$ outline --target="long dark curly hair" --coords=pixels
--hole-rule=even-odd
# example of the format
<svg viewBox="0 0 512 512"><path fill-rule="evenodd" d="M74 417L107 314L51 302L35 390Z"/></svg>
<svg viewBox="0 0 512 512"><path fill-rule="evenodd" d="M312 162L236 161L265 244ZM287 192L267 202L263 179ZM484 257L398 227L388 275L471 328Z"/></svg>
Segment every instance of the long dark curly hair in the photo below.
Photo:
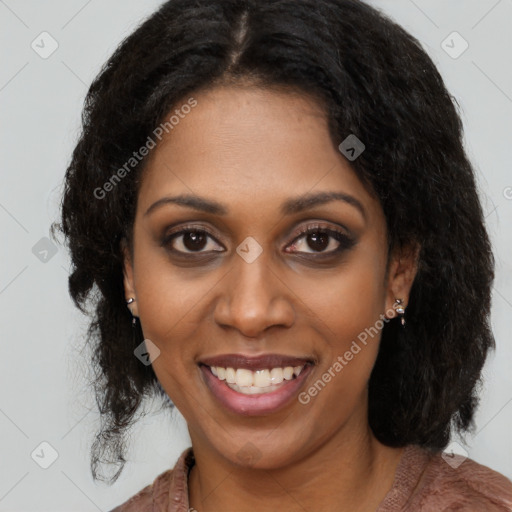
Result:
<svg viewBox="0 0 512 512"><path fill-rule="evenodd" d="M73 265L68 289L78 309L91 316L86 343L92 346L95 394L102 422L91 449L91 469L94 480L102 479L97 466L106 463L120 467L108 483L115 483L125 464L126 431L146 397L160 397L165 407L172 407L151 366L142 364L133 352L144 338L139 324L134 338L124 293L122 243L128 241L130 248L141 173L147 159L142 157L124 177L112 184L112 177L127 162L176 106L195 93L218 84L249 82L260 87L285 87L315 96L324 106L333 143L337 145L350 134L356 134L367 148L351 165L366 187L379 198L387 221L389 247L420 243L418 270L406 310L406 329L394 319L384 325L378 357L369 382L369 423L376 437L384 444L397 447L415 443L435 452L444 448L455 431L461 434L471 431L483 364L495 341L489 323L491 287L494 277L494 261L476 186L473 168L464 150L457 102L448 92L435 65L415 38L378 10L358 0L168 0L122 42L94 80L86 96L82 119L82 130L65 175L61 217L51 230L64 235Z"/></svg>

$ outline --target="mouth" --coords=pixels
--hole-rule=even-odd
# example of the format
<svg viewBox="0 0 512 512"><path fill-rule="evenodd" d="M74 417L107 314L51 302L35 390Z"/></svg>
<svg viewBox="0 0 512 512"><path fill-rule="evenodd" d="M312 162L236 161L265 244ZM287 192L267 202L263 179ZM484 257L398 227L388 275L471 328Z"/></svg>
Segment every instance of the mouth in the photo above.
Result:
<svg viewBox="0 0 512 512"><path fill-rule="evenodd" d="M260 356L255 358L237 355L228 355L204 360L199 363L204 382L214 396L221 404L232 412L244 415L263 415L275 412L288 404L298 392L304 381L311 371L314 364L312 360L275 355Z"/></svg>

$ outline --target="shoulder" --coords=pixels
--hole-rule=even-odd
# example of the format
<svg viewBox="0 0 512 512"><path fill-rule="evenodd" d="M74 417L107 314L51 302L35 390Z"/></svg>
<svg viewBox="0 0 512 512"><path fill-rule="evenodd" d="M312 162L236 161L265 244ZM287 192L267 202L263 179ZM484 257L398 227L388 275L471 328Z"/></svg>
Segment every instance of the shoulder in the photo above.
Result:
<svg viewBox="0 0 512 512"><path fill-rule="evenodd" d="M448 512L463 511L512 512L512 482L503 475L471 459L456 455L444 453L438 453L430 456L413 495L414 507L410 510L442 510Z"/></svg>
<svg viewBox="0 0 512 512"><path fill-rule="evenodd" d="M142 489L123 503L114 508L109 512L153 512L155 503L158 502L162 502L162 507L167 507L169 496L169 488L173 473L173 469L169 469L157 476L153 482Z"/></svg>
<svg viewBox="0 0 512 512"><path fill-rule="evenodd" d="M142 489L126 501L109 512L167 512L171 498L175 502L184 504L187 500L187 481L188 471L195 462L192 448L187 448L181 454L174 467L163 472L157 476L153 482Z"/></svg>

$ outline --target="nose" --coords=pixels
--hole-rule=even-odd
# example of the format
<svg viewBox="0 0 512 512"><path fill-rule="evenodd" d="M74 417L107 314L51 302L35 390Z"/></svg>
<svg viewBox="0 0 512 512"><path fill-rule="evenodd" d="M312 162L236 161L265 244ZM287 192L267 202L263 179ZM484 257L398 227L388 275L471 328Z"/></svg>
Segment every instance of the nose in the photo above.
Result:
<svg viewBox="0 0 512 512"><path fill-rule="evenodd" d="M275 326L286 327L291 327L295 319L295 313L293 305L294 294L275 269L271 267L266 256L262 253L255 261L249 263L237 255L233 266L223 280L221 287L221 295L216 303L214 319L219 326L236 328L240 333L249 338L257 338L268 329Z"/></svg>

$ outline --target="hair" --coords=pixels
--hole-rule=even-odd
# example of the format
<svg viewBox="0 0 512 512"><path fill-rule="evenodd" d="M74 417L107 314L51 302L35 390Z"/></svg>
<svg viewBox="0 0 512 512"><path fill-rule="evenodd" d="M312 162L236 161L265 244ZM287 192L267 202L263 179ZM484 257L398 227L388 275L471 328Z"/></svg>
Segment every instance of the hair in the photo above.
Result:
<svg viewBox="0 0 512 512"><path fill-rule="evenodd" d="M350 164L362 182L379 200L385 216L390 249L419 244L418 265L407 308L405 329L395 317L383 327L378 356L369 381L369 422L374 435L385 445L399 447L414 443L434 452L444 449L454 432L462 434L473 429L482 369L489 349L496 347L489 323L491 286L494 278L494 260L478 196L474 171L463 148L462 127L455 99L449 94L435 65L415 38L380 11L358 0L171 0L164 3L120 44L88 89L82 115L82 129L65 175L60 222L53 225L65 236L73 264L69 279L69 292L76 306L83 312L92 304L87 340L93 347L94 388L102 422L91 449L91 469L94 480L103 479L97 472L99 463L117 464L119 468L109 483L116 481L124 466L125 435L145 397L155 396L168 399L153 370L134 357L134 350L144 338L139 324L134 337L124 292L122 244L127 241L130 247L139 186L147 158L140 159L125 178L112 182L113 177L184 98L218 85L247 83L262 88L280 87L315 97L324 107L332 140L337 145L352 133L366 145L363 153ZM110 180L108 196L99 199L98 190Z"/></svg>

